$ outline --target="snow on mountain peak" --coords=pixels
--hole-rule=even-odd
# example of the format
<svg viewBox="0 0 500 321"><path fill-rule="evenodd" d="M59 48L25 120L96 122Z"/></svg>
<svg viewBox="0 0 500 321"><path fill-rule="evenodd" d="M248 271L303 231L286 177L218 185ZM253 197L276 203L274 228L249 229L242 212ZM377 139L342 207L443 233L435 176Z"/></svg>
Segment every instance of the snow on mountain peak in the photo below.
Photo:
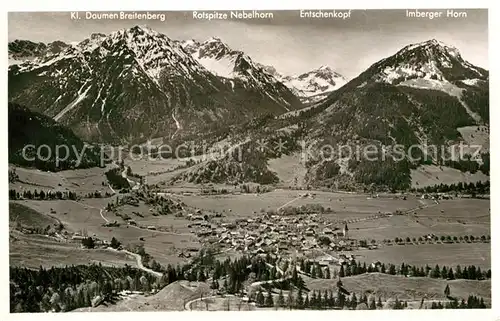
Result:
<svg viewBox="0 0 500 321"><path fill-rule="evenodd" d="M423 57L421 58L433 58L440 55L456 57L457 59L461 59L460 53L456 47L447 44L441 41L435 39L431 39L431 40L409 45L400 50L396 55L403 55L410 52L416 53L416 52L420 53Z"/></svg>
<svg viewBox="0 0 500 321"><path fill-rule="evenodd" d="M213 36L209 38L206 42L221 42L222 44L222 41L220 37Z"/></svg>
<svg viewBox="0 0 500 321"><path fill-rule="evenodd" d="M218 37L212 37L202 43L198 47L198 57L196 57L200 59L205 58L211 58L220 59L227 55L232 56L237 52L234 51Z"/></svg>
<svg viewBox="0 0 500 321"><path fill-rule="evenodd" d="M172 40L165 35L153 30L146 26L135 26L130 28L118 30L107 35L95 33L75 46L70 46L58 55L54 57L44 56L34 63L21 66L22 71L35 69L52 64L63 59L77 59L79 64L83 66L89 65L91 61L96 60L103 64L110 58L120 60L124 70L129 69L136 74L141 69L159 86L160 73L192 79L194 74L207 73L207 70L200 66L190 54L183 50L178 42Z"/></svg>
<svg viewBox="0 0 500 321"><path fill-rule="evenodd" d="M333 71L331 67L327 65L321 65L321 66L308 72L303 73L298 75L283 77L284 84L291 89L298 96L302 97L304 102L316 102L326 97L330 93L343 86L347 81L343 76Z"/></svg>
<svg viewBox="0 0 500 321"><path fill-rule="evenodd" d="M409 45L400 50L394 55L378 62L369 69L375 81L395 84L416 78L437 81L452 81L470 78L482 78L487 77L487 72L474 66L462 58L458 49L452 46L435 39Z"/></svg>

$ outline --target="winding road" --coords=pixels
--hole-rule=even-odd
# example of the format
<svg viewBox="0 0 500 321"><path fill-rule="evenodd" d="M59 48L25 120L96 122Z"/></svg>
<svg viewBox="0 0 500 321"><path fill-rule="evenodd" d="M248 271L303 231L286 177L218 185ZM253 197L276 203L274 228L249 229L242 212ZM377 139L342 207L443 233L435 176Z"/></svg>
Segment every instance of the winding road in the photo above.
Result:
<svg viewBox="0 0 500 321"><path fill-rule="evenodd" d="M142 262L142 258L139 254L131 252L127 250L121 249L123 250L118 250L108 246L107 250L119 253L125 253L131 256L135 257L137 264L138 268L157 277L162 277L163 273L155 271L144 266Z"/></svg>
<svg viewBox="0 0 500 321"><path fill-rule="evenodd" d="M127 250L119 250L122 252L130 255L135 257L137 262L138 268L142 270L158 277L162 277L163 273L155 271L144 266L142 262L142 257L138 254L131 252Z"/></svg>

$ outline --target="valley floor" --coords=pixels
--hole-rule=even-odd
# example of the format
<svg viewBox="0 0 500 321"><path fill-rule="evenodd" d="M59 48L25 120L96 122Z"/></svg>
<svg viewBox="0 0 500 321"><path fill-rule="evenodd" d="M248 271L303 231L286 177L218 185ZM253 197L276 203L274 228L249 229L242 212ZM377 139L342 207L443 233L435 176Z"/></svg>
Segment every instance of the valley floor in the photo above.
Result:
<svg viewBox="0 0 500 321"><path fill-rule="evenodd" d="M355 260L369 264L378 261L385 263L455 267L474 265L486 271L491 268L491 244L478 238L490 235L490 200L466 199L458 198L436 202L410 195L404 198L400 195L384 194L376 196L366 194L278 189L265 193L232 193L221 195L201 195L199 185L166 187L157 194L184 204L184 214L198 211L212 215L218 213L222 217L213 222L235 223L239 221L261 217L265 212L274 212L289 207L299 208L314 205L326 209L324 214L317 214L326 226L336 227L340 222L347 222L349 229L349 240L365 240L370 244L378 244L373 250L354 246L349 250L338 252L329 249L309 252L308 257L313 259L325 256L353 255ZM163 266L190 262L189 252L194 252L206 245L190 226L193 221L185 215L152 215L158 209L143 202L133 206L125 204L113 211L107 211L106 206L125 195L115 194L106 198L83 198L77 201L67 200L11 200L10 225L10 265L32 268L96 263L115 266L130 265L151 273L133 253L104 249L83 249L79 241L67 241L75 234L92 236L109 242L113 236L120 241L125 249L131 250L142 245L146 253ZM389 301L397 297L408 301L410 306L415 306L424 297L430 300L446 300L441 293L448 283L457 297L465 298L472 293L490 301L491 285L489 280L447 280L418 277L406 277L374 273L342 278L346 288L359 293L370 293ZM125 297L116 304L94 308L82 308L77 311L134 311L185 310L225 310L229 304L231 310L261 310L238 297L222 297L213 293L208 282L196 283L183 281L171 284L156 294L148 296L141 295ZM41 189L46 188L76 190L84 193L95 188L108 189L98 171L51 174L19 170L20 176L30 183L14 184L10 188ZM21 232L18 226L27 226L39 230L62 224L67 235L65 239ZM303 279L310 290L332 290L337 279L313 279L304 275ZM238 257L248 252L228 245L216 256L221 260ZM429 234L446 237L457 237L456 241L448 243L442 241L422 242L417 240ZM385 242L396 238L409 239L402 245ZM296 255L286 249L278 254L284 258ZM125 216L132 217L137 225L126 224ZM474 236L477 241L469 242L457 238ZM330 270L338 269L338 265L330 264ZM116 221L119 226L105 226ZM198 300L200 295L213 297Z"/></svg>

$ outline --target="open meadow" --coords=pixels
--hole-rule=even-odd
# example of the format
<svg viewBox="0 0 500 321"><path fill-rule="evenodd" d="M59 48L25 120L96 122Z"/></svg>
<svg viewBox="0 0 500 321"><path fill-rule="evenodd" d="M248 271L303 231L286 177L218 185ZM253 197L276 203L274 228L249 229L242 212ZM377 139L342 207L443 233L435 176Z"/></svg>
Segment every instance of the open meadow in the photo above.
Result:
<svg viewBox="0 0 500 321"><path fill-rule="evenodd" d="M413 211L410 215L396 215L389 217L373 220L356 222L349 224L349 236L358 239L373 239L378 240L411 237L420 237L428 234L458 236L471 235L478 236L490 234L490 216L489 212L490 204L489 200L465 199L455 199L451 200L443 200L438 204Z"/></svg>
<svg viewBox="0 0 500 321"><path fill-rule="evenodd" d="M491 300L491 280L485 280L481 281L473 280L451 280L436 279L424 277L406 277L399 275L391 275L379 273L371 273L342 278L342 282L346 290L356 293L359 299L360 294L373 295L378 298L379 297L384 301L397 298L400 300L415 300L419 302L423 298L437 300L445 300L446 298L443 291L448 283L450 287L452 296L462 299L466 299L470 294L480 296L487 300ZM303 276L306 286L310 290L330 290L336 287L337 279L313 279Z"/></svg>
<svg viewBox="0 0 500 321"><path fill-rule="evenodd" d="M262 211L275 210L285 206L298 206L310 204L315 204L322 205L325 209L330 208L334 213L325 214L335 220L340 219L357 218L372 215L379 213L391 213L399 210L403 211L417 207L422 204L415 198L406 200L389 197L371 198L367 195L359 194L338 193L314 191L290 190L278 189L267 193L257 194L244 194L212 195L208 196L202 195L181 195L177 197L190 206L220 212L231 213L235 216L247 217L252 216ZM304 194L315 194L314 196L304 197Z"/></svg>
<svg viewBox="0 0 500 321"><path fill-rule="evenodd" d="M60 192L68 191L77 192L77 194L84 194L92 192L99 191L103 194L107 192L112 193L111 189L108 186L105 173L110 168L96 168L69 170L58 172L46 172L36 169L25 168L19 167L15 167L15 171L19 178L17 182L9 183L9 189L14 189L20 192L24 190L43 190L62 191Z"/></svg>
<svg viewBox="0 0 500 321"><path fill-rule="evenodd" d="M127 264L130 266L136 266L136 260L127 254L103 249L86 249L82 248L80 243L58 241L53 238L40 235L28 235L20 233L16 231L11 231L9 243L10 243L9 256L10 265L37 269L41 266L48 268L84 264L100 263L107 266L123 266Z"/></svg>
<svg viewBox="0 0 500 321"><path fill-rule="evenodd" d="M175 231L173 232L167 232L142 229L136 226L126 225L121 218L102 210L110 200L106 199L86 199L82 201L58 200L60 201L38 201L34 200L20 201L15 202L29 207L41 213L49 214L53 217L61 221L68 232L73 233L87 234L89 236L94 236L100 239L109 241L114 237L118 240L126 247L134 248L139 245L143 245L146 252L162 265L175 264L186 260L178 256L179 251L186 251L190 249L198 249L200 245L194 234L190 234L186 231L183 233ZM159 216L158 219L163 219L163 223L165 227L171 226L176 219L172 216L164 217ZM106 227L102 225L108 221L111 222L116 221L122 224L117 227ZM150 219L149 221L152 225L156 222ZM156 224L156 226L164 226L162 225Z"/></svg>
<svg viewBox="0 0 500 321"><path fill-rule="evenodd" d="M437 264L440 266L446 265L455 269L457 265L465 266L474 265L485 270L491 268L491 243L457 243L455 244L431 244L409 245L400 245L384 246L375 250L358 250L350 252L346 252L346 254L353 254L357 261L369 263L378 261L386 263L390 263L398 265L402 263L419 266L424 266L427 264L432 268Z"/></svg>

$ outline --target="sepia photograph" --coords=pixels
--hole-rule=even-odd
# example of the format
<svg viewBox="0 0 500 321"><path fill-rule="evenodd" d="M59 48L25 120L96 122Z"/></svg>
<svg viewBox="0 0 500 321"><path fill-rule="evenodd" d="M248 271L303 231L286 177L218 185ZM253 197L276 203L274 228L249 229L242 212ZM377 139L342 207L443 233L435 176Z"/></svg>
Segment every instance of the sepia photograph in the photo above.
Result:
<svg viewBox="0 0 500 321"><path fill-rule="evenodd" d="M8 199L9 313L196 311L383 310L492 309L490 185L490 133L488 9L317 9L285 10L97 11L43 11L8 12Z"/></svg>

